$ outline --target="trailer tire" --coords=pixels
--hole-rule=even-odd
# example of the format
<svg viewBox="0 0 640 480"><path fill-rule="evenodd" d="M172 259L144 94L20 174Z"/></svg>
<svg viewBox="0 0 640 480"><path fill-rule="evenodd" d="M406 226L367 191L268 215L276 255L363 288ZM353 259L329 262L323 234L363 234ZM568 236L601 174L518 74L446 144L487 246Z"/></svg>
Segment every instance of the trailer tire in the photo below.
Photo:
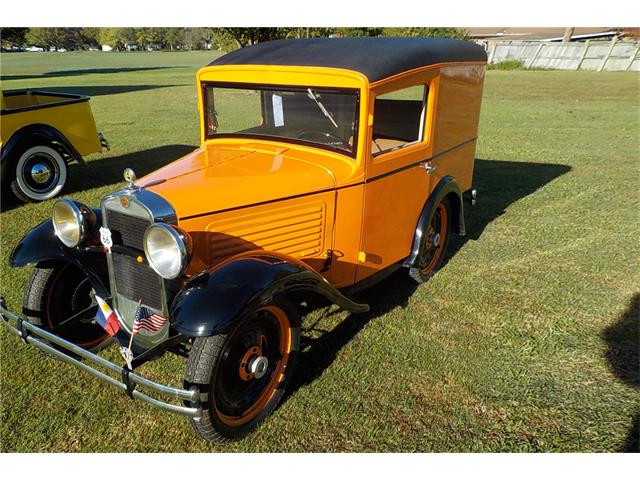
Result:
<svg viewBox="0 0 640 480"><path fill-rule="evenodd" d="M50 199L58 195L64 187L67 179L67 164L61 153L50 144L39 144L27 143L13 152L13 177L10 187L14 195L23 202L38 202Z"/></svg>

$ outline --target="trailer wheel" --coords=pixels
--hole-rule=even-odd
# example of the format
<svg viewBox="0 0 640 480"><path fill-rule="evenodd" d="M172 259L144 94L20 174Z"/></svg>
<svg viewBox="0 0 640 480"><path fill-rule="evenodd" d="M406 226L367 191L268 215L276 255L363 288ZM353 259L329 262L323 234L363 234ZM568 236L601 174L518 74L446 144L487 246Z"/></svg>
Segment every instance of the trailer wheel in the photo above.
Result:
<svg viewBox="0 0 640 480"><path fill-rule="evenodd" d="M241 438L255 428L278 404L292 375L299 343L299 316L295 307L283 297L256 308L245 316L229 334L195 338L190 352L185 373L185 388L195 385L208 397L202 402L203 416L198 420L191 419L192 426L202 438L209 442L217 442Z"/></svg>
<svg viewBox="0 0 640 480"><path fill-rule="evenodd" d="M24 202L39 202L55 197L63 188L67 179L67 165L61 154L50 145L42 144L28 144L15 154L16 160L15 164L14 178L11 182L11 190L18 199Z"/></svg>

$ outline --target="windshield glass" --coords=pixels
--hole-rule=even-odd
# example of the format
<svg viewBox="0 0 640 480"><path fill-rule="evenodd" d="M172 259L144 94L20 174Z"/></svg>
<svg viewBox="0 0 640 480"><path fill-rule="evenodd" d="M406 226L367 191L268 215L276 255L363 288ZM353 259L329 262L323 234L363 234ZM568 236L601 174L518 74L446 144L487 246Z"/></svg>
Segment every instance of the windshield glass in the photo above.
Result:
<svg viewBox="0 0 640 480"><path fill-rule="evenodd" d="M206 84L204 88L205 102L205 117L207 138L226 136L271 138L318 146L354 155L357 130L358 90L349 89L337 89L294 87L235 86Z"/></svg>

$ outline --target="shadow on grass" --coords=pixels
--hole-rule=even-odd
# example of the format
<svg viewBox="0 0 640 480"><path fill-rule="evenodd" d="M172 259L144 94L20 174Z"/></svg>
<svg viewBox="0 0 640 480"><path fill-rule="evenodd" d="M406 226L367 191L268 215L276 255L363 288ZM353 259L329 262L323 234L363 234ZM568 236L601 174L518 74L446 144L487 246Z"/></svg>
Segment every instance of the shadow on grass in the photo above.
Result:
<svg viewBox="0 0 640 480"><path fill-rule="evenodd" d="M89 74L109 74L124 73L175 68L182 68L179 66L157 66L155 67L125 67L103 68L81 69L55 71L39 74L15 74L1 75L0 80L4 81L13 80L37 79L84 75Z"/></svg>
<svg viewBox="0 0 640 480"><path fill-rule="evenodd" d="M193 151L197 147L186 145L178 144L174 145L166 145L150 149L89 162L85 166L74 165L70 168L67 184L60 196L67 196L76 192L87 190L123 181L122 174L125 168L132 167L139 178ZM23 205L11 195L10 189L3 186L2 191L2 213Z"/></svg>
<svg viewBox="0 0 640 480"><path fill-rule="evenodd" d="M408 276L404 269L400 269L376 285L358 294L358 301L369 304L371 309L367 314L350 315L330 331L320 331L316 327L322 318L310 326L303 325L297 368L284 401L301 387L310 384L328 368L335 359L341 349L352 339L371 321L383 316L396 307L405 307L417 286ZM478 205L465 211L467 233L467 237L459 237L452 242L447 260L451 258L467 241L479 239L486 226L505 212L510 205L522 198L532 194L553 180L570 171L570 167L564 165L477 159L475 163L474 178L474 188L479 189ZM335 314L335 309L330 309L321 302L309 306L309 311L320 308L328 308L321 318ZM321 337L314 338L319 332Z"/></svg>
<svg viewBox="0 0 640 480"><path fill-rule="evenodd" d="M627 309L617 322L603 331L602 338L606 341L608 348L606 355L611 371L626 384L640 390L640 294L635 294L632 299ZM634 417L633 424L626 441L621 450L625 452L640 452L640 406Z"/></svg>
<svg viewBox="0 0 640 480"><path fill-rule="evenodd" d="M473 177L473 186L478 192L477 204L473 207L465 204L465 219L466 237L453 236L450 241L449 251L446 262L468 241L479 239L487 225L497 218L504 214L508 207L519 200L532 194L552 181L570 171L570 166L559 164L477 159L476 158Z"/></svg>
<svg viewBox="0 0 640 480"><path fill-rule="evenodd" d="M313 323L308 326L304 321L301 330L300 347L296 370L281 405L300 388L311 383L317 378L332 364L340 350L360 332L369 322L384 315L397 307L406 307L410 298L416 289L418 285L408 277L404 271L398 270L384 280L357 295L357 301L370 304L371 310L365 314L351 314L330 331L321 330L317 326L323 319L337 313L336 309L321 299L317 299L311 302L305 311L301 311L301 316L321 307L327 310ZM311 338L320 333L321 337Z"/></svg>
<svg viewBox="0 0 640 480"><path fill-rule="evenodd" d="M150 90L154 89L175 87L180 85L105 85L103 86L87 85L85 86L59 86L38 88L33 90L39 90L58 93L85 95L92 97L97 96L111 95L132 92Z"/></svg>

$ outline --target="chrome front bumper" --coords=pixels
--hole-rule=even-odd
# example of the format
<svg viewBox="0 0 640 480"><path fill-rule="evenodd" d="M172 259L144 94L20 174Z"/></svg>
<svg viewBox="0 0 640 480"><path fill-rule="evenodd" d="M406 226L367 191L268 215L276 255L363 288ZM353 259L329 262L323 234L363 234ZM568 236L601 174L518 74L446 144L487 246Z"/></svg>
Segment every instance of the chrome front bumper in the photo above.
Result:
<svg viewBox="0 0 640 480"><path fill-rule="evenodd" d="M199 389L194 386L188 390L180 389L160 384L138 375L103 358L30 323L6 308L4 299L0 299L0 318L10 332L19 336L22 340L55 357L72 364L88 372L94 376L118 388L131 396L144 401L164 410L200 420L203 410L200 406L201 395ZM137 386L179 400L189 400L198 407L187 407L173 403L166 402L150 396L138 390ZM119 379L101 371L50 345L49 342L65 349L86 360L90 360L111 373L118 375ZM15 326L10 323L15 321Z"/></svg>

